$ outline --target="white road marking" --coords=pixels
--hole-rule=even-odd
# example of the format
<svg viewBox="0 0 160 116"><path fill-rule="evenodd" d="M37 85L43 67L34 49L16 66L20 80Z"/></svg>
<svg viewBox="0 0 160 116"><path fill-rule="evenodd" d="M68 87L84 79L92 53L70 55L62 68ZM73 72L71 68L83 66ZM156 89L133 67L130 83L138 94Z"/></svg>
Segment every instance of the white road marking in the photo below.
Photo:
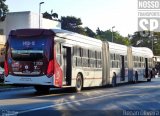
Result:
<svg viewBox="0 0 160 116"><path fill-rule="evenodd" d="M74 101L70 101L57 104L47 106L36 108L31 109L24 111L19 112L18 114L20 114L34 111L45 109L52 107L61 106L63 105L75 103L82 102L95 99L99 99L104 97L109 96L117 95L130 92L141 90L143 89L135 89L133 90L125 91L111 94L107 94L100 96L94 97L83 99L78 100Z"/></svg>

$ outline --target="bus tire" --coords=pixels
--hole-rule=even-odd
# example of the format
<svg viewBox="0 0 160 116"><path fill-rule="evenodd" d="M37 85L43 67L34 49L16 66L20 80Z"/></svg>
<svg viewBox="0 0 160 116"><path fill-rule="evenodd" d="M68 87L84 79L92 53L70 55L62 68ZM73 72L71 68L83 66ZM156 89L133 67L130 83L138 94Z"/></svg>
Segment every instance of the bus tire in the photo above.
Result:
<svg viewBox="0 0 160 116"><path fill-rule="evenodd" d="M138 81L138 72L136 70L135 74L135 78L134 83L137 83Z"/></svg>
<svg viewBox="0 0 160 116"><path fill-rule="evenodd" d="M116 77L117 79L116 74L114 71L112 79L112 87L116 87L117 83L116 82Z"/></svg>
<svg viewBox="0 0 160 116"><path fill-rule="evenodd" d="M39 93L49 93L50 89L51 88L47 86L43 86L39 85L40 86L34 86L35 90Z"/></svg>
<svg viewBox="0 0 160 116"><path fill-rule="evenodd" d="M76 85L75 90L76 92L80 92L82 90L83 86L83 79L82 74L78 73L76 80Z"/></svg>

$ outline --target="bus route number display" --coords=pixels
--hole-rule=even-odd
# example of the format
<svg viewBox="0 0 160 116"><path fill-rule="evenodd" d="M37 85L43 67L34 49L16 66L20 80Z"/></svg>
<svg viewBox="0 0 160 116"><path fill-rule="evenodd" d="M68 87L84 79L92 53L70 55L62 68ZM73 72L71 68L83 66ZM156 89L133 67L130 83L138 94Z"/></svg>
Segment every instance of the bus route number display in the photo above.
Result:
<svg viewBox="0 0 160 116"><path fill-rule="evenodd" d="M24 41L23 40L22 45L26 47L32 46L35 46L35 41Z"/></svg>

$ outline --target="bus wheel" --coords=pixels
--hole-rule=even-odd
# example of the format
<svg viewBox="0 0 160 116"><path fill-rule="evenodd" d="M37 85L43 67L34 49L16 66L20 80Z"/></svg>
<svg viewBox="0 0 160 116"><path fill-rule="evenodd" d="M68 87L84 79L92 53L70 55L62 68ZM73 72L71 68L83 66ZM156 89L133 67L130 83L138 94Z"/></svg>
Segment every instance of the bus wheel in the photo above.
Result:
<svg viewBox="0 0 160 116"><path fill-rule="evenodd" d="M115 87L117 85L116 80L116 73L113 73L112 83L112 87Z"/></svg>
<svg viewBox="0 0 160 116"><path fill-rule="evenodd" d="M80 74L78 74L76 80L76 85L75 90L76 92L80 92L82 90L83 86L83 82L82 75Z"/></svg>
<svg viewBox="0 0 160 116"><path fill-rule="evenodd" d="M136 70L135 74L135 78L134 83L137 83L138 81L138 72Z"/></svg>
<svg viewBox="0 0 160 116"><path fill-rule="evenodd" d="M49 93L50 87L46 86L34 86L35 90L39 93Z"/></svg>

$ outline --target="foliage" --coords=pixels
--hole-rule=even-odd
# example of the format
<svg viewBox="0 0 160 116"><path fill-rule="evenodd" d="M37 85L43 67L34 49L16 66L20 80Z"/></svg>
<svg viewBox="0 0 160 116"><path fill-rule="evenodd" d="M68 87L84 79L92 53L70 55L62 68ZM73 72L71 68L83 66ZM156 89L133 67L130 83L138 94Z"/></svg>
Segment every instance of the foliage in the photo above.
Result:
<svg viewBox="0 0 160 116"><path fill-rule="evenodd" d="M58 18L58 14L57 13L53 13L53 10L51 10L51 13L48 13L47 10L44 14L43 12L43 18L48 18L46 19L54 20Z"/></svg>
<svg viewBox="0 0 160 116"><path fill-rule="evenodd" d="M81 27L82 23L81 19L79 18L77 18L73 16L69 16L65 17L61 17L61 25L62 29L70 31L75 32L82 34L86 35L85 34L85 29Z"/></svg>
<svg viewBox="0 0 160 116"><path fill-rule="evenodd" d="M73 16L68 16L66 17L62 17L61 19L61 23L62 29L74 32L85 35L90 37L94 37L93 38L97 35L88 27L83 28L82 25L83 24L80 18L77 18Z"/></svg>
<svg viewBox="0 0 160 116"><path fill-rule="evenodd" d="M109 30L103 31L98 28L97 27L96 34L97 32L96 37L98 39L100 39L104 41L108 41L112 42L112 34L111 30ZM127 45L130 45L130 42L128 38L126 37L124 37L117 32L113 32L113 42L115 43Z"/></svg>
<svg viewBox="0 0 160 116"><path fill-rule="evenodd" d="M89 27L85 27L85 35L91 37L95 38L96 37L96 33L93 32Z"/></svg>
<svg viewBox="0 0 160 116"><path fill-rule="evenodd" d="M153 39L154 41L153 42L154 44L153 45L154 55L160 56L160 32L154 32Z"/></svg>
<svg viewBox="0 0 160 116"><path fill-rule="evenodd" d="M133 34L131 40L131 44L132 46L141 47L147 47L151 49L152 49L152 46L153 48L153 51L154 55L160 55L160 32L156 32L142 31L138 31L134 33L134 36ZM151 45L153 44L153 46Z"/></svg>
<svg viewBox="0 0 160 116"><path fill-rule="evenodd" d="M5 4L6 0L0 0L0 21L4 21L7 13L9 10L8 11L8 6Z"/></svg>
<svg viewBox="0 0 160 116"><path fill-rule="evenodd" d="M137 31L139 32L135 32L132 36L131 43L133 46L140 47L146 47L150 44L151 46L150 42L151 44L151 36L149 32L145 31Z"/></svg>
<svg viewBox="0 0 160 116"><path fill-rule="evenodd" d="M96 37L97 39L101 39L103 41L110 41L111 43L112 39L112 32L110 30L104 31L103 31L98 28L97 27L96 33Z"/></svg>

